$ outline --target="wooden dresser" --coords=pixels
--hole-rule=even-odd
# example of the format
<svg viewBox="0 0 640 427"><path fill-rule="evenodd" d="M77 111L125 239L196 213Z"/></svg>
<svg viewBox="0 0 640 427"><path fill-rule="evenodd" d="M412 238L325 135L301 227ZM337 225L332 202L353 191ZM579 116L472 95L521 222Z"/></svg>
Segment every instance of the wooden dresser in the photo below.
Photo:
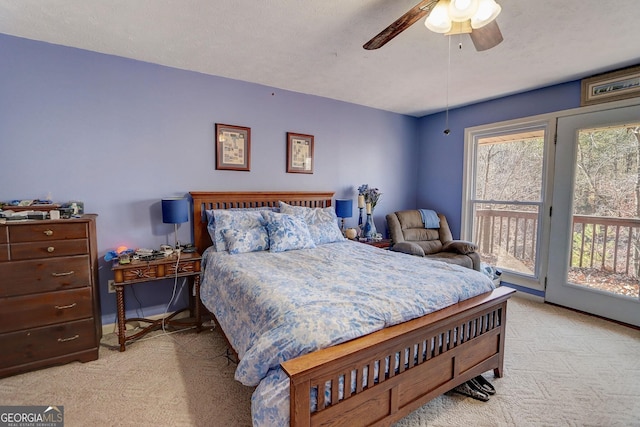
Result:
<svg viewBox="0 0 640 427"><path fill-rule="evenodd" d="M56 220L33 220L0 224L0 377L11 375L44 367L74 361L84 362L97 359L99 343L101 336L101 325L97 268L96 215L84 215L80 218Z"/></svg>

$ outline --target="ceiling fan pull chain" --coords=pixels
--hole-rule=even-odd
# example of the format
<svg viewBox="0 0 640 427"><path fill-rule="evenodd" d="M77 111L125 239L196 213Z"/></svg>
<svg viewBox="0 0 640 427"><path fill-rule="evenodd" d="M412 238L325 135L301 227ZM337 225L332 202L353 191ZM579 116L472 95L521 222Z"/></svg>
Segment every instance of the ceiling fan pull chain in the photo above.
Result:
<svg viewBox="0 0 640 427"><path fill-rule="evenodd" d="M446 97L446 105L445 122L445 126L444 135L450 135L449 122L449 97L450 79L451 57L451 36L448 39L448 55L447 74Z"/></svg>

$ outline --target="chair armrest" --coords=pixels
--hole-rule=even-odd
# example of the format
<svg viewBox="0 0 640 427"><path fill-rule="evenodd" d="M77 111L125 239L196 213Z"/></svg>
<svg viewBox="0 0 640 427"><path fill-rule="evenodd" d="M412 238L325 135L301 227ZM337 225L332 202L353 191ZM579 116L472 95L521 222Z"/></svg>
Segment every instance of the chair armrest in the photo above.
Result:
<svg viewBox="0 0 640 427"><path fill-rule="evenodd" d="M414 243L405 241L406 242L399 242L395 244L391 247L391 250L417 256L424 257L425 255L424 250L418 245Z"/></svg>
<svg viewBox="0 0 640 427"><path fill-rule="evenodd" d="M459 240L451 240L443 245L442 251L451 252L456 252L462 254L469 254L477 251L478 247L475 243L467 241Z"/></svg>

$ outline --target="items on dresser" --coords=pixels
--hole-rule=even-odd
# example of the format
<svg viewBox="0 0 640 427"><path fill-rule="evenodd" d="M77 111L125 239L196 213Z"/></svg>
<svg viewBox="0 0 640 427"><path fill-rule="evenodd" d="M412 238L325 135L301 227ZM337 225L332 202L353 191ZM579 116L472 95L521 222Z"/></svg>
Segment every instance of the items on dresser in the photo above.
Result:
<svg viewBox="0 0 640 427"><path fill-rule="evenodd" d="M45 219L67 219L73 217L81 217L84 213L84 203L81 201L71 201L59 204L46 200L14 200L7 203L0 202L0 219L4 219L4 221L12 221L30 219L44 220Z"/></svg>
<svg viewBox="0 0 640 427"><path fill-rule="evenodd" d="M41 220L10 222L0 225L0 349L0 377L73 361L85 362L97 359L101 330L99 295L97 281L97 256L96 215L84 215L79 218L60 220Z"/></svg>

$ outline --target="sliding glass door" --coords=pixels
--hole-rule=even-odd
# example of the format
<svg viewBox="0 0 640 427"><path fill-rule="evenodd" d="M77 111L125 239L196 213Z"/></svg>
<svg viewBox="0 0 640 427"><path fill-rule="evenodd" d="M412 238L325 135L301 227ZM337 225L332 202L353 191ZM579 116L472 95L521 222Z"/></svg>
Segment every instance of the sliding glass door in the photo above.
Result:
<svg viewBox="0 0 640 427"><path fill-rule="evenodd" d="M634 325L640 325L640 106L633 106L558 118L549 255L549 265L546 293L547 301Z"/></svg>

